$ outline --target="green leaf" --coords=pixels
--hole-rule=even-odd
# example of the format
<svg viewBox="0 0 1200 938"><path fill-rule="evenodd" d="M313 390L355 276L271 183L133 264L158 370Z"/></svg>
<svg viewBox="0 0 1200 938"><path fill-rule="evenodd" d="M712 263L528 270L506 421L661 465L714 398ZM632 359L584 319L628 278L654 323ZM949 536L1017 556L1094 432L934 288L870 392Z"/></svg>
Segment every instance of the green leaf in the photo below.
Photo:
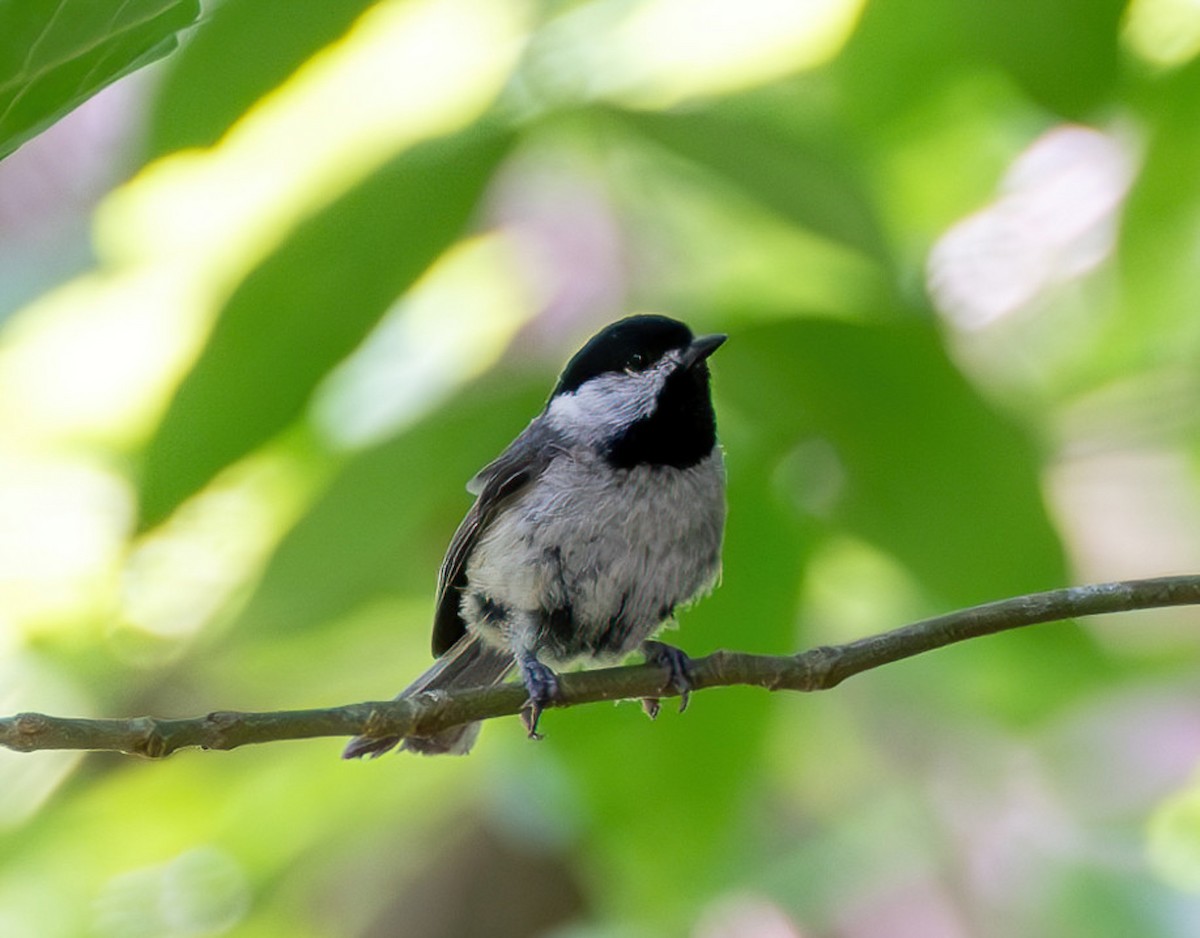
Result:
<svg viewBox="0 0 1200 938"><path fill-rule="evenodd" d="M213 144L254 102L282 82L311 55L340 36L374 0L342 0L336 3L296 3L291 0L226 0L214 9L204 26L174 58L161 84L148 128L148 152L154 157L176 149Z"/></svg>
<svg viewBox="0 0 1200 938"><path fill-rule="evenodd" d="M1008 72L1035 101L1050 110L1070 119L1083 120L1094 117L1094 111L1108 102L1118 77L1118 34L1120 19L1127 5L1126 0L1008 0L1002 3L994 2L963 5L964 26L969 40Z"/></svg>
<svg viewBox="0 0 1200 938"><path fill-rule="evenodd" d="M199 360L181 385L145 455L141 494L142 524L154 524L210 480L221 469L246 454L299 417L316 383L359 343L383 313L462 232L494 170L508 149L508 135L476 130L422 144L402 154L324 212L302 224L292 237L244 281L227 303Z"/></svg>
<svg viewBox="0 0 1200 938"><path fill-rule="evenodd" d="M819 144L801 131L796 121L770 119L737 102L711 108L676 112L612 112L639 135L709 171L797 225L883 260L887 257L886 241L862 183L848 167L851 163L828 138Z"/></svg>
<svg viewBox="0 0 1200 938"><path fill-rule="evenodd" d="M293 633L331 622L378 598L408 595L433 599L439 562L454 530L473 500L465 488L467 481L508 443L540 409L553 379L549 376L533 381L516 380L510 375L501 380L492 379L467 389L459 398L437 411L433 417L388 441L354 456L277 549L241 618L240 630L256 634Z"/></svg>
<svg viewBox="0 0 1200 938"><path fill-rule="evenodd" d="M1065 574L1060 545L1043 507L1034 449L1018 428L991 410L951 365L931 324L864 324L816 320L802 320L754 330L722 350L723 386L738 398L738 406L752 407L783 447L818 438L832 445L846 477L836 516L857 534L904 560L934 593L957 606L1060 585Z"/></svg>
<svg viewBox="0 0 1200 938"><path fill-rule="evenodd" d="M1061 547L1042 500L1037 453L1021 429L991 409L948 360L936 330L927 322L861 324L823 320L799 320L736 334L722 353L719 385L737 410L753 414L765 439L775 440L771 461L817 442L832 449L841 479L840 488L825 499L825 511L814 518L876 546L904 565L942 611L1064 585L1067 576ZM963 695L980 707L1018 720L1045 713L1107 671L1107 662L1084 632L1061 626L1032 629L944 650L889 669L885 680L901 673L928 674L928 686L962 704ZM804 505L809 493L796 490L797 504ZM949 661L956 681L943 681ZM881 621L879 631L902 624Z"/></svg>
<svg viewBox="0 0 1200 938"><path fill-rule="evenodd" d="M1070 119L1095 119L1095 109L1106 106L1117 87L1119 64L1119 21L1127 3L1122 0L1018 0L964 3L959 0L892 0L866 5L861 23L841 56L830 67L838 79L838 113L857 116L857 122L866 134L878 133L880 127L899 127L904 134L940 132L938 119L925 126L906 123L912 109L924 110L928 102L942 97L968 75L983 78L1000 68L1034 103Z"/></svg>
<svg viewBox="0 0 1200 938"><path fill-rule="evenodd" d="M1196 220L1200 205L1200 179L1194 170L1200 157L1200 123L1194 118L1200 105L1200 59L1156 84L1141 103L1142 119L1150 129L1143 165L1131 191L1123 215L1119 254L1122 300L1118 317L1103 346L1109 370L1140 368L1178 357L1182 349L1200 349L1200 324L1195 313L1200 291L1196 276Z"/></svg>
<svg viewBox="0 0 1200 938"><path fill-rule="evenodd" d="M961 0L891 0L885 3L866 3L859 23L841 55L830 65L838 90L838 112L858 126L859 132L866 135L855 149L859 160L865 155L861 145L907 119L912 108L920 109L955 83L964 69L973 65L965 60L960 29Z"/></svg>
<svg viewBox="0 0 1200 938"><path fill-rule="evenodd" d="M63 0L53 4L25 0L0 0L0 159L5 156L110 83L170 53L177 45L176 33L195 22L201 12L197 0Z"/></svg>

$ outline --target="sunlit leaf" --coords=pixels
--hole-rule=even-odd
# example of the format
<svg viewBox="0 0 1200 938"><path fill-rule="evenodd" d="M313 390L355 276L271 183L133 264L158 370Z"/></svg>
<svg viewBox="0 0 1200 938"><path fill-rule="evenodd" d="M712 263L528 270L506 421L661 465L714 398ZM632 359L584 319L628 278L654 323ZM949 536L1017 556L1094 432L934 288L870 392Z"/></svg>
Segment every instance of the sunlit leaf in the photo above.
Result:
<svg viewBox="0 0 1200 938"><path fill-rule="evenodd" d="M1184 344L1194 350L1200 342L1195 312L1200 290L1196 276L1196 215L1200 205L1200 181L1193 169L1200 156L1200 124L1192 118L1200 104L1200 60L1170 77L1141 103L1151 129L1142 169L1129 196L1122 227L1119 252L1124 300L1119 319L1108 344L1106 361L1119 367L1142 366L1177 351Z"/></svg>
<svg viewBox="0 0 1200 938"><path fill-rule="evenodd" d="M200 14L199 0L95 0L61 0L57 3L0 0L0 159L107 85L170 52L177 46L177 33L193 23Z"/></svg>
<svg viewBox="0 0 1200 938"><path fill-rule="evenodd" d="M508 139L504 134L469 132L420 145L399 157L324 212L308 222L241 285L228 302L199 361L180 388L146 454L141 501L143 523L156 522L221 469L297 418L317 381L358 344L390 304L461 234L484 188L506 150Z"/></svg>
<svg viewBox="0 0 1200 938"><path fill-rule="evenodd" d="M618 112L619 120L662 147L707 169L792 222L881 259L886 256L884 239L864 190L831 140L819 145L796 132L796 124L778 120L771 121L742 107L729 106L674 112Z"/></svg>
<svg viewBox="0 0 1200 938"><path fill-rule="evenodd" d="M213 9L203 29L175 56L158 92L148 132L148 148L152 156L189 146L204 146L214 143L256 100L286 79L303 61L349 27L374 0L351 0L347 2L299 4L284 0L226 0Z"/></svg>

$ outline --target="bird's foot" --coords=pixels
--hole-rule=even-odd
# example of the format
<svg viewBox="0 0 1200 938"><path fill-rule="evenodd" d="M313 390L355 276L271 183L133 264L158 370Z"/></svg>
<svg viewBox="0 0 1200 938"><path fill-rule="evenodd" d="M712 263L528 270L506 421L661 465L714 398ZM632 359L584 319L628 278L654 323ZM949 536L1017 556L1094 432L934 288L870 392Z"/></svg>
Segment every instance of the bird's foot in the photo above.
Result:
<svg viewBox="0 0 1200 938"><path fill-rule="evenodd" d="M654 640L647 640L642 643L641 650L647 662L660 666L665 672L664 690L671 689L677 692L680 698L679 712L683 712L688 706L693 685L691 677L691 659L679 648ZM644 698L641 705L652 720L658 715L660 708L659 700L655 698Z"/></svg>
<svg viewBox="0 0 1200 938"><path fill-rule="evenodd" d="M520 714L530 739L541 739L542 735L536 731L542 712L557 701L560 695L557 674L531 654L521 659L520 664L522 679L529 696Z"/></svg>

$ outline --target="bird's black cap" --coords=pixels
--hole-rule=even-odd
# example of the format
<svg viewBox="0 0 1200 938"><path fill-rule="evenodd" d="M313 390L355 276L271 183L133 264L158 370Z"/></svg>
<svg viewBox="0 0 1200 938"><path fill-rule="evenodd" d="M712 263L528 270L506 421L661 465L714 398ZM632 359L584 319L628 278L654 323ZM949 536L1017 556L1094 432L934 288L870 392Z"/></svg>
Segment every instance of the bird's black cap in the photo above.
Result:
<svg viewBox="0 0 1200 938"><path fill-rule="evenodd" d="M571 359L563 370L553 394L572 393L590 379L606 373L644 369L658 361L665 352L671 349L686 349L693 341L693 333L683 322L659 315L638 315L623 319L606 327L590 339Z"/></svg>

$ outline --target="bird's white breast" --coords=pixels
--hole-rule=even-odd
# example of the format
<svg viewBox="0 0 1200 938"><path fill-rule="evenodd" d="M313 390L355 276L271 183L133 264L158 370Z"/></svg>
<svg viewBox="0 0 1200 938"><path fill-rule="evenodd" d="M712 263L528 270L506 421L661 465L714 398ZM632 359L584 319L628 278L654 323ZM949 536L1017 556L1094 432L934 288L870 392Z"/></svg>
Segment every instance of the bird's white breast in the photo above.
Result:
<svg viewBox="0 0 1200 938"><path fill-rule="evenodd" d="M467 568L468 587L520 615L511 617L516 632L536 631L538 616L552 609L569 607L581 645L620 616L631 626L621 647L610 649L613 654L626 653L655 631L673 607L693 599L712 586L719 573L725 511L723 463L719 448L691 469L644 465L613 471L591 447L578 446L555 457L541 477L499 514L479 540ZM513 634L503 639L514 646L534 638L529 634Z"/></svg>

